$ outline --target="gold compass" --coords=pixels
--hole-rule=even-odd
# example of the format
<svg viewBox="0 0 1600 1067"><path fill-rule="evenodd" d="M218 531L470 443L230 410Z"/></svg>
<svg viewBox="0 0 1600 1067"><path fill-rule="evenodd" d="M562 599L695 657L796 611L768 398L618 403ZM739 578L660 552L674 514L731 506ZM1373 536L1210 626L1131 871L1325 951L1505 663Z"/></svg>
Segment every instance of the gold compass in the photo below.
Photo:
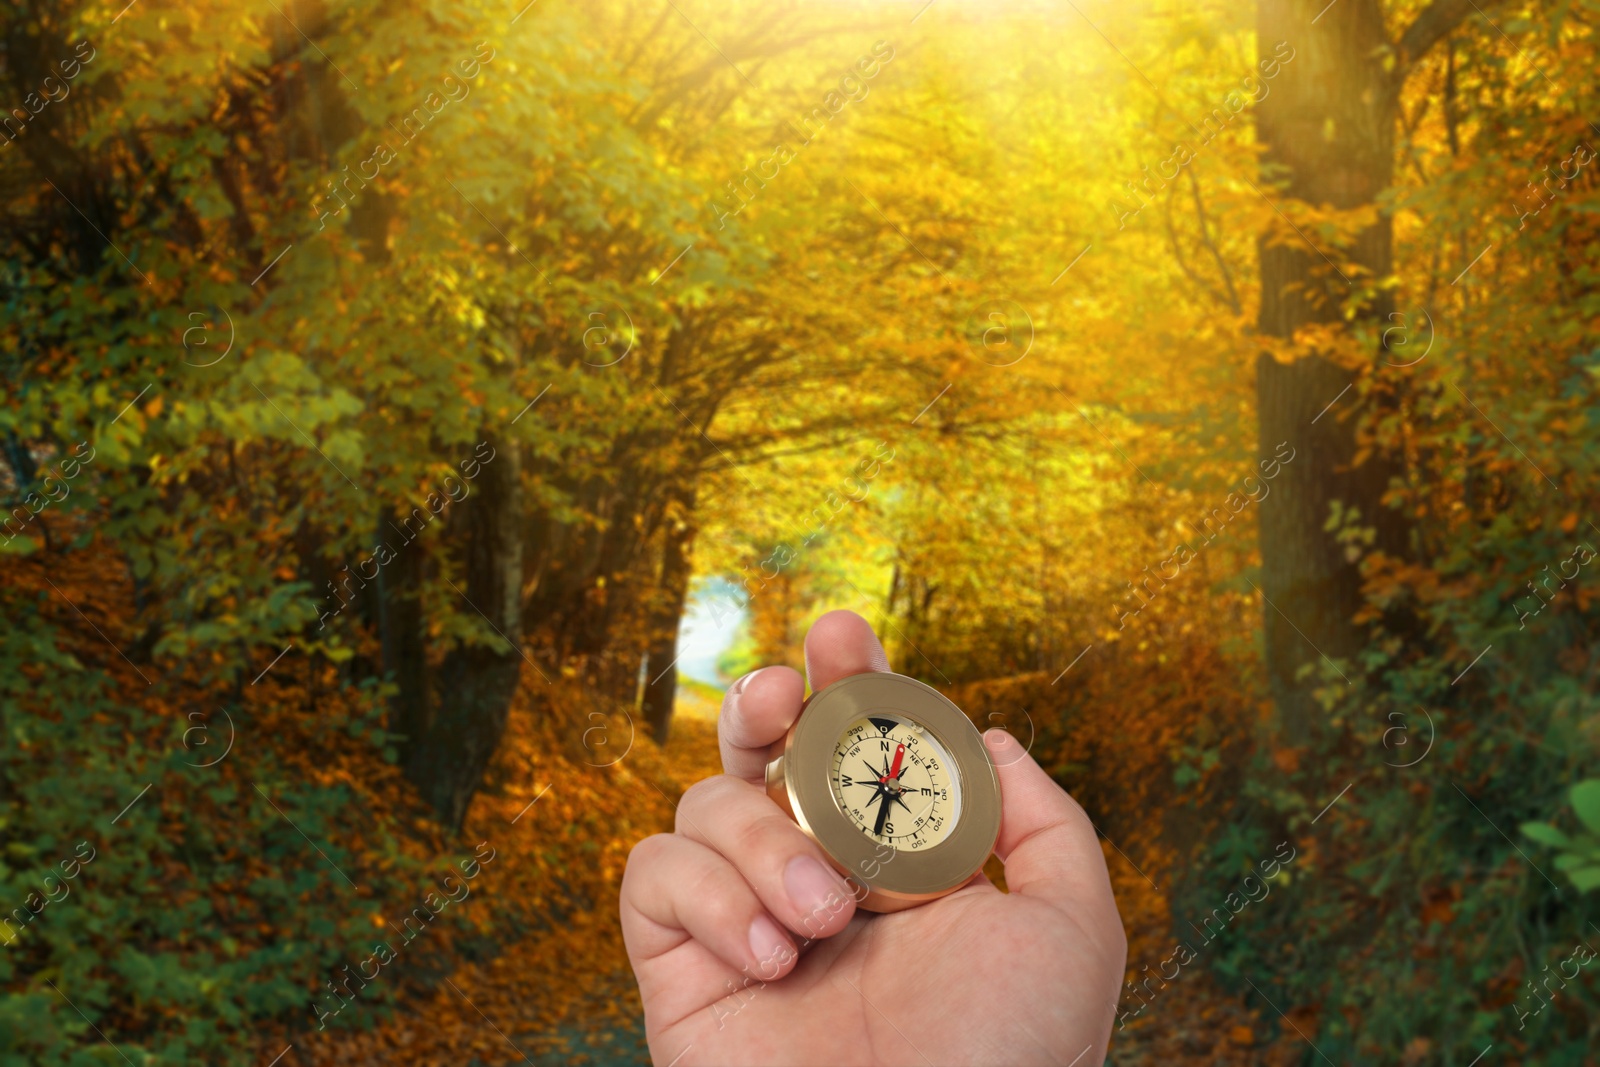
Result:
<svg viewBox="0 0 1600 1067"><path fill-rule="evenodd" d="M836 868L866 890L857 906L875 912L893 912L924 903L958 889L980 870L992 852L1000 830L1001 804L998 780L979 732L961 710L937 691L913 678L877 671L847 677L812 695L786 736L771 747L766 773L767 794L818 844Z"/></svg>

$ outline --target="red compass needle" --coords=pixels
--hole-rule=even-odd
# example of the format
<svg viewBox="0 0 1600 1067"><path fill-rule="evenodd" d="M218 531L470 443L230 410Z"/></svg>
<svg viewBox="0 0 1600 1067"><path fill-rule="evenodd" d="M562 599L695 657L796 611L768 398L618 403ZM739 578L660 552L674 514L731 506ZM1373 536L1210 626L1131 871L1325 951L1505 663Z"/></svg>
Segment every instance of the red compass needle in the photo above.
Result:
<svg viewBox="0 0 1600 1067"><path fill-rule="evenodd" d="M886 783L898 777L901 769L905 748L903 744L897 744L893 763L889 770L887 776L881 780Z"/></svg>

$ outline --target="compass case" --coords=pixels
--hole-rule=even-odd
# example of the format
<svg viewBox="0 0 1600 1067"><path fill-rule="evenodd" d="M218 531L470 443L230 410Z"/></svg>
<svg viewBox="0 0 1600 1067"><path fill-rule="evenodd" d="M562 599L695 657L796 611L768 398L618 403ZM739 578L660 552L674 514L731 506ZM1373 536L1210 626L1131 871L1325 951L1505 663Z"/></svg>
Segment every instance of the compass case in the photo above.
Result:
<svg viewBox="0 0 1600 1067"><path fill-rule="evenodd" d="M958 889L980 870L992 852L1000 831L1001 805L999 782L980 733L957 706L932 687L907 677L882 671L849 676L812 695L784 738L770 749L766 778L767 793L814 839L839 871L868 892L857 892L858 907L875 912L893 912L921 904ZM962 802L953 828L944 840L922 851L901 850L878 843L851 822L840 809L833 793L830 772L834 748L851 723L876 714L892 714L919 724L949 753Z"/></svg>

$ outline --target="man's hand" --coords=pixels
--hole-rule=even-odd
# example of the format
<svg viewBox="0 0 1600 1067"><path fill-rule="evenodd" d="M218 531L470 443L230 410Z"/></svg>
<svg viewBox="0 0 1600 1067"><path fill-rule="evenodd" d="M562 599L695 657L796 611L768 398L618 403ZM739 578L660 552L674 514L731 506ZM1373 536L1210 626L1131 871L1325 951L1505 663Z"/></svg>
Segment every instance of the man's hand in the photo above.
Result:
<svg viewBox="0 0 1600 1067"><path fill-rule="evenodd" d="M650 1049L657 1065L753 1064L1054 1064L1086 1067L1103 1062L1124 968L1126 944L1097 837L1086 815L1009 735L995 729L984 736L1002 788L1003 821L996 853L1003 859L1009 893L1002 893L981 873L961 889L932 903L885 916L856 911L852 890L764 791L766 752L799 715L805 685L793 670L770 666L746 676L728 690L718 727L725 774L697 783L681 798L675 833L647 837L631 853L619 900L623 932L644 1004ZM818 619L806 639L807 672L814 691L852 674L888 669L883 650L864 619L838 610ZM891 807L891 774L880 778L881 807Z"/></svg>

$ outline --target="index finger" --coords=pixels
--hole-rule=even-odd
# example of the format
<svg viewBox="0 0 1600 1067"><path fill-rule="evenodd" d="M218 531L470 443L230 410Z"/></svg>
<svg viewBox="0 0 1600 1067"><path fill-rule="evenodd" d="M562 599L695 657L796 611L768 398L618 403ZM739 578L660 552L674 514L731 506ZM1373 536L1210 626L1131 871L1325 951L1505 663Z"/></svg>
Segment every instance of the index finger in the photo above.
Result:
<svg viewBox="0 0 1600 1067"><path fill-rule="evenodd" d="M784 736L800 711L804 696L804 684L799 673L788 667L774 666L759 669L738 680L726 693L718 720L718 735L724 773L759 785L763 785L769 746Z"/></svg>

